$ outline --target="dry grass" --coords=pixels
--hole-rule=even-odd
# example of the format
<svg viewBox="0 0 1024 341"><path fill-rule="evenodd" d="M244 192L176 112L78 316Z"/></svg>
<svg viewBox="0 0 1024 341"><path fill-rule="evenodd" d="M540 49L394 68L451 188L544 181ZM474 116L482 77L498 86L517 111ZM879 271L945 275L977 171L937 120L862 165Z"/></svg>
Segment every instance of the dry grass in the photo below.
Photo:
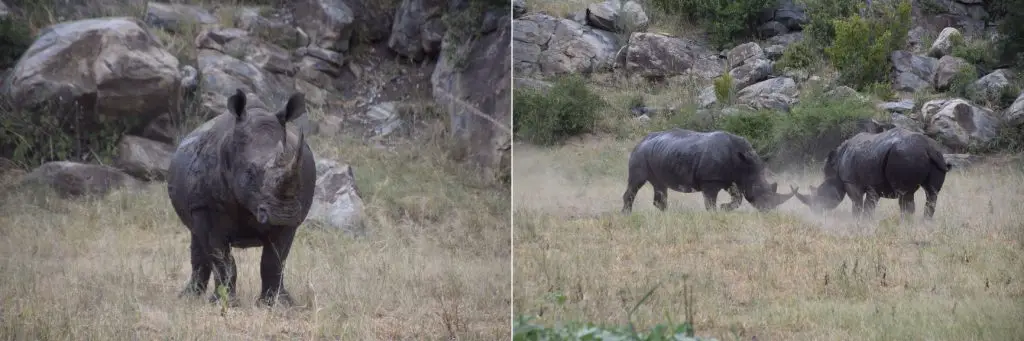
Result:
<svg viewBox="0 0 1024 341"><path fill-rule="evenodd" d="M117 192L104 199L65 201L39 195L9 194L0 204L0 301L0 338L7 340L281 340L285 339L336 340L497 340L509 338L509 190L475 185L465 173L445 159L436 143L408 143L393 153L353 142L313 140L317 155L351 163L366 204L369 236L354 239L335 232L302 227L286 264L286 283L300 307L265 309L254 305L259 288L259 249L233 250L239 267L239 294L243 304L221 318L218 306L176 298L189 274L188 233L172 211L162 183L137 192Z"/></svg>
<svg viewBox="0 0 1024 341"><path fill-rule="evenodd" d="M899 226L896 200L882 200L873 219L859 224L851 219L849 200L826 216L816 217L794 199L772 214L758 214L747 204L734 213L708 213L703 210L701 195L670 192L668 212L662 213L653 207L650 185L639 191L633 216L618 215L625 183L625 164L634 141L596 139L550 150L517 144L514 162L514 315L540 315L539 322L582 321L611 324L625 324L627 310L657 283L663 284L633 316L640 328L683 319L683 275L695 290L697 335L731 339L734 335L765 340L890 340L923 339L1019 340L1024 331L1024 207L1019 195L1024 189L1024 174L1005 168L984 167L953 173L947 178L933 223L922 223L923 191L917 194L917 223ZM799 174L777 174L780 186L817 184L821 174L814 170ZM720 194L719 203L728 199L727 194Z"/></svg>

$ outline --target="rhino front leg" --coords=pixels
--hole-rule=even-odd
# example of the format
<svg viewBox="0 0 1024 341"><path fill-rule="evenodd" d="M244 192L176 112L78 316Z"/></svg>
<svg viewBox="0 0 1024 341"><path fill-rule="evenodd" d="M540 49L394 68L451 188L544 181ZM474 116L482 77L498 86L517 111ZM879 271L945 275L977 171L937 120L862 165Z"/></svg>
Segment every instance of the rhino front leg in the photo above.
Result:
<svg viewBox="0 0 1024 341"><path fill-rule="evenodd" d="M274 305L276 300L287 306L294 305L294 301L284 287L283 280L284 275L283 271L284 265L290 251L296 229L292 228L282 232L271 241L265 241L264 244L261 259L261 279L262 285L260 297L260 303L270 306Z"/></svg>
<svg viewBox="0 0 1024 341"><path fill-rule="evenodd" d="M726 185L721 183L709 183L702 186L702 191L704 199L705 207L707 211L716 211L717 209L716 205L718 193L723 189L726 188Z"/></svg>
<svg viewBox="0 0 1024 341"><path fill-rule="evenodd" d="M875 209L877 205L879 199L879 195L877 191L870 188L865 191L865 196L863 208L862 213L868 217L872 217Z"/></svg>
<svg viewBox="0 0 1024 341"><path fill-rule="evenodd" d="M721 209L725 211L731 211L739 208L742 204L743 198L742 193L734 182L727 190L731 197L731 202L727 203L721 205Z"/></svg>
<svg viewBox="0 0 1024 341"><path fill-rule="evenodd" d="M653 203L659 210L664 212L667 208L667 186L660 184L656 185L652 183L654 191Z"/></svg>
<svg viewBox="0 0 1024 341"><path fill-rule="evenodd" d="M852 204L852 214L859 219L862 214L864 202L864 191L857 187L850 185L845 185L846 191L851 200Z"/></svg>

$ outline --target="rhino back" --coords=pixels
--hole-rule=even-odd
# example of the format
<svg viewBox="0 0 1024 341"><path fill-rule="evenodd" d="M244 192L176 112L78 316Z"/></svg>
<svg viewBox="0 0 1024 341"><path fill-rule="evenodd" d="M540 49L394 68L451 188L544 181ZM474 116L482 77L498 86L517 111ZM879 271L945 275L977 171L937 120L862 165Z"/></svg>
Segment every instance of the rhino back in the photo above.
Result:
<svg viewBox="0 0 1024 341"><path fill-rule="evenodd" d="M890 157L894 157L891 152L910 147L914 149L910 154L916 153L916 140L915 133L902 128L895 128L879 133L860 133L845 141L838 149L836 166L840 179L846 182L861 185L876 185L885 183L885 166Z"/></svg>
<svg viewBox="0 0 1024 341"><path fill-rule="evenodd" d="M682 130L675 130L654 137L645 142L645 156L652 172L655 177L670 186L680 184L691 186L697 185L701 182L719 180L732 180L733 174L729 173L738 167L736 157L737 152L744 149L745 145L734 136L728 133L719 131L709 132L697 132Z"/></svg>

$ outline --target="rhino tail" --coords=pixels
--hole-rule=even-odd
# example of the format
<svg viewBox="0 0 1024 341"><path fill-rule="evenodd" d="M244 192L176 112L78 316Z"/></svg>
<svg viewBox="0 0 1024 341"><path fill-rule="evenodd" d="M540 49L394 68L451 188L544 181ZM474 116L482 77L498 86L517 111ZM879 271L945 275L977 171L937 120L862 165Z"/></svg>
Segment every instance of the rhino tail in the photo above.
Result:
<svg viewBox="0 0 1024 341"><path fill-rule="evenodd" d="M940 170L944 172L947 172L953 168L953 164L946 161L942 153L934 149L929 149L929 158L932 163Z"/></svg>

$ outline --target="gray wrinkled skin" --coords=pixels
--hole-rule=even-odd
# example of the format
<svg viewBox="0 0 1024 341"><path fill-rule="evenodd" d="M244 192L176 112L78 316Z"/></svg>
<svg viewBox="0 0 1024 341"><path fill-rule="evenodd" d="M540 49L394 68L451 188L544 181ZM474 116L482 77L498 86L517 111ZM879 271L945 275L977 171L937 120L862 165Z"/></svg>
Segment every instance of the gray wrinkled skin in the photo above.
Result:
<svg viewBox="0 0 1024 341"><path fill-rule="evenodd" d="M191 252L192 274L181 295L186 296L200 296L205 292L212 270L216 286L226 285L232 304L238 303L235 298L236 268L230 248L263 247L260 269L262 285L259 301L272 306L275 298L286 304L293 303L283 285L283 265L287 257L297 228L305 218L312 202L315 183L315 164L313 155L302 136L288 130L286 125L305 113L304 95L296 93L277 111L246 105L246 95L239 89L227 101L229 111L210 120L183 139L172 157L168 177L168 193L176 214L191 233Z"/></svg>
<svg viewBox="0 0 1024 341"><path fill-rule="evenodd" d="M919 188L924 188L926 195L925 218L929 220L933 217L938 194L942 187L947 173L953 166L944 160L942 153L933 147L925 135L902 128L894 128L880 133L863 132L851 137L829 153L823 168L824 180L821 186L812 188L811 195L803 195L794 189L799 200L817 212L833 209L839 205L845 196L849 196L853 204L853 213L858 216L872 214L879 198L898 199L901 212L901 219L912 217L915 210L914 195Z"/></svg>
<svg viewBox="0 0 1024 341"><path fill-rule="evenodd" d="M777 183L767 183L764 176L766 169L763 162L746 139L723 131L699 132L682 129L673 129L649 134L632 150L629 160L627 188L623 195L623 214L630 214L637 191L648 182L654 187L654 205L663 212L667 206L667 189L688 194L697 191L703 192L706 210L712 211L716 209L716 199L720 190L727 189L732 198L732 202L721 205L723 210L730 211L740 207L744 198L760 211L772 210L794 195L776 193Z"/></svg>

